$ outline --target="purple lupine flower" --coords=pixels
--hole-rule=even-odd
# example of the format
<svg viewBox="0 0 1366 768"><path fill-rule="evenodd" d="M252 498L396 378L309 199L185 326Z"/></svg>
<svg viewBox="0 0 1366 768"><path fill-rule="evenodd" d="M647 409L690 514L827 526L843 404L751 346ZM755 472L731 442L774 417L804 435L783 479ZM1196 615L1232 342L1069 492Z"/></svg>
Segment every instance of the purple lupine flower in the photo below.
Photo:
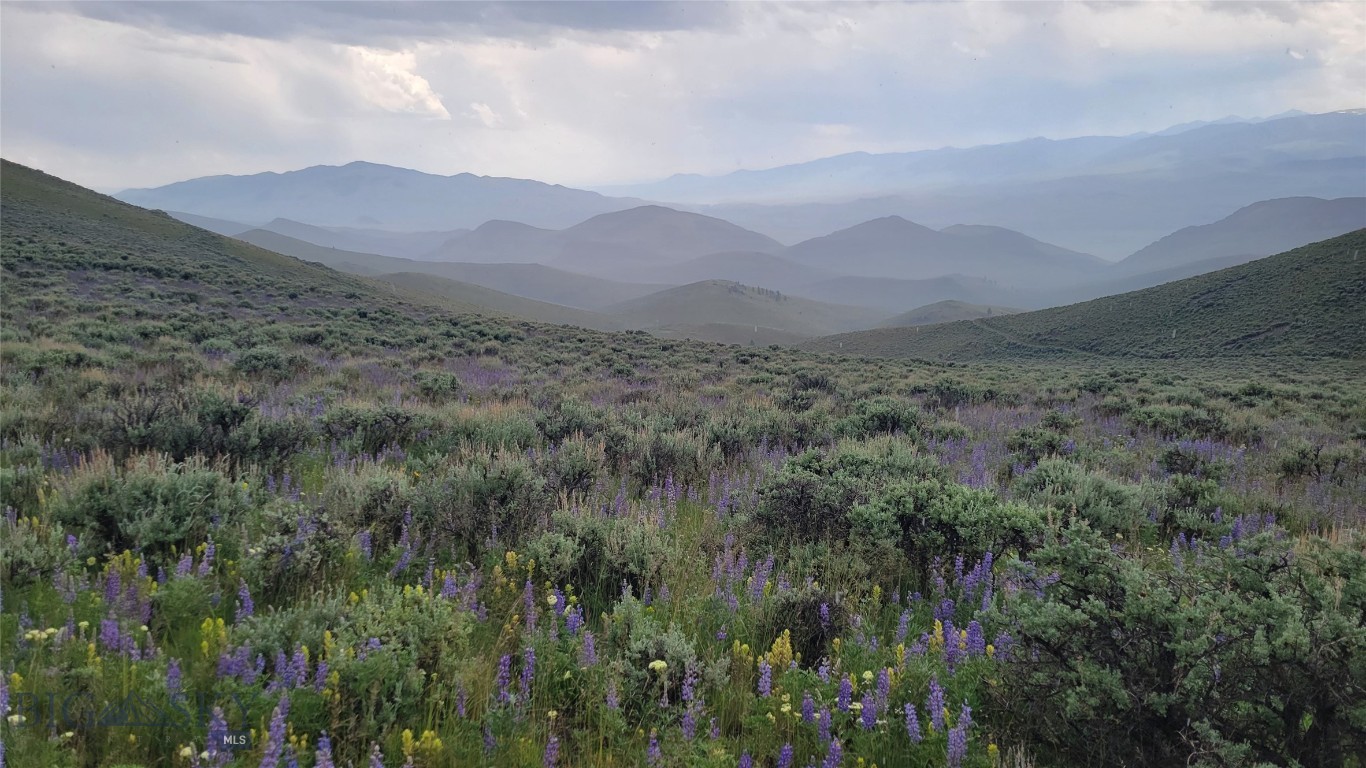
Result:
<svg viewBox="0 0 1366 768"><path fill-rule="evenodd" d="M891 686L891 674L888 668L885 667L879 670L877 678L877 704L879 713L885 712L889 705Z"/></svg>
<svg viewBox="0 0 1366 768"><path fill-rule="evenodd" d="M759 695L766 698L771 695L772 677L772 668L766 660L759 661L759 676L757 685Z"/></svg>
<svg viewBox="0 0 1366 768"><path fill-rule="evenodd" d="M444 577L442 588L440 592L440 597L444 599L454 599L459 593L459 589L453 573L447 572Z"/></svg>
<svg viewBox="0 0 1366 768"><path fill-rule="evenodd" d="M694 739L696 731L696 721L694 713L694 706L690 705L685 708L681 718L680 727L685 740L690 741Z"/></svg>
<svg viewBox="0 0 1366 768"><path fill-rule="evenodd" d="M605 696L605 701L607 708L614 711L619 709L619 699L617 686L615 680L609 682Z"/></svg>
<svg viewBox="0 0 1366 768"><path fill-rule="evenodd" d="M904 706L905 722L908 735L913 744L921 743L922 737L918 714L913 704L908 702Z"/></svg>
<svg viewBox="0 0 1366 768"><path fill-rule="evenodd" d="M719 725L715 717L711 717L709 723L709 739L715 740L720 738L720 730Z"/></svg>
<svg viewBox="0 0 1366 768"><path fill-rule="evenodd" d="M373 559L373 536L371 531L367 529L362 531L358 534L358 546L364 558L368 561Z"/></svg>
<svg viewBox="0 0 1366 768"><path fill-rule="evenodd" d="M743 752L738 762L738 768L753 768L753 759L748 751Z"/></svg>
<svg viewBox="0 0 1366 768"><path fill-rule="evenodd" d="M322 731L319 737L315 754L316 758L313 768L335 768L332 755L331 741L326 731Z"/></svg>
<svg viewBox="0 0 1366 768"><path fill-rule="evenodd" d="M207 732L207 751L209 755L209 764L218 768L225 766L232 757L231 751L224 748L228 729L222 708L215 706L213 710Z"/></svg>
<svg viewBox="0 0 1366 768"><path fill-rule="evenodd" d="M168 694L173 698L182 692L182 677L179 659L173 657L169 660L166 675L166 685Z"/></svg>
<svg viewBox="0 0 1366 768"><path fill-rule="evenodd" d="M819 666L817 672L818 678L824 683L828 684L830 681L830 673L831 669L828 661L823 661Z"/></svg>
<svg viewBox="0 0 1366 768"><path fill-rule="evenodd" d="M819 607L819 615L822 627L824 628L828 628L830 623L830 611L829 604L825 602L822 602Z"/></svg>
<svg viewBox="0 0 1366 768"><path fill-rule="evenodd" d="M993 643L994 647L994 656L998 659L1003 659L1008 653L1013 644L1013 638L1006 632L1001 632Z"/></svg>
<svg viewBox="0 0 1366 768"><path fill-rule="evenodd" d="M960 636L951 619L946 618L943 622L944 648L943 653L946 664L951 671L962 656L962 650L960 646Z"/></svg>
<svg viewBox="0 0 1366 768"><path fill-rule="evenodd" d="M794 758L794 747L789 743L785 743L780 750L776 762L776 768L791 768Z"/></svg>
<svg viewBox="0 0 1366 768"><path fill-rule="evenodd" d="M207 544L204 558L199 567L198 572L198 576L202 578L207 577L212 571L214 559L216 551L216 545L211 539Z"/></svg>
<svg viewBox="0 0 1366 768"><path fill-rule="evenodd" d="M466 716L468 693L463 683L458 685L456 702L457 712L458 716L463 720Z"/></svg>
<svg viewBox="0 0 1366 768"><path fill-rule="evenodd" d="M852 700L852 694L853 690L852 681L847 674L841 681L837 698L837 706L840 711L849 712Z"/></svg>
<svg viewBox="0 0 1366 768"><path fill-rule="evenodd" d="M983 630L981 625L978 620L973 619L970 623L967 629L966 650L968 656L980 656L985 655L986 642Z"/></svg>
<svg viewBox="0 0 1366 768"><path fill-rule="evenodd" d="M876 722L877 703L872 692L865 692L861 702L860 725L865 730L870 730L875 726Z"/></svg>
<svg viewBox="0 0 1366 768"><path fill-rule="evenodd" d="M810 692L808 691L804 693L801 708L801 717L803 721L808 724L814 722L815 716L814 700Z"/></svg>
<svg viewBox="0 0 1366 768"><path fill-rule="evenodd" d="M651 729L649 741L647 748L647 764L651 766L656 766L660 764L662 760L662 753L657 736L657 732Z"/></svg>
<svg viewBox="0 0 1366 768"><path fill-rule="evenodd" d="M896 631L895 640L897 644L903 643L908 633L909 625L909 621L911 616L909 611L902 611L899 620L898 627Z"/></svg>
<svg viewBox="0 0 1366 768"><path fill-rule="evenodd" d="M961 768L962 762L967 752L967 723L960 722L948 731L947 764L950 768Z"/></svg>
<svg viewBox="0 0 1366 768"><path fill-rule="evenodd" d="M511 701L511 695L509 691L509 687L511 682L510 670L511 662L511 656L505 653L500 659L496 681L496 685L498 692L498 701L501 703L507 703Z"/></svg>
<svg viewBox="0 0 1366 768"><path fill-rule="evenodd" d="M533 683L536 658L535 652L533 647L527 646L524 651L523 665L519 682L520 686L520 690L525 698L529 701L531 696L531 688Z"/></svg>
<svg viewBox="0 0 1366 768"><path fill-rule="evenodd" d="M822 707L818 719L818 735L823 743L831 741L832 714L828 707Z"/></svg>
<svg viewBox="0 0 1366 768"><path fill-rule="evenodd" d="M247 584L244 579L239 579L239 588L238 592L239 604L238 608L237 621L250 617L254 614L254 604Z"/></svg>
<svg viewBox="0 0 1366 768"><path fill-rule="evenodd" d="M559 746L559 740L553 733L548 739L543 757L543 768L555 768L558 762Z"/></svg>
<svg viewBox="0 0 1366 768"><path fill-rule="evenodd" d="M118 571L110 568L105 579L105 591L104 596L105 604L112 610L117 606L122 592L121 576Z"/></svg>
<svg viewBox="0 0 1366 768"><path fill-rule="evenodd" d="M281 698L273 711L267 734L266 743L263 749L263 755L260 768L278 768L285 742L285 721L289 707L289 700L287 694Z"/></svg>
<svg viewBox="0 0 1366 768"><path fill-rule="evenodd" d="M189 577L193 569L193 558L191 552L185 552L177 564L175 574L177 578Z"/></svg>
<svg viewBox="0 0 1366 768"><path fill-rule="evenodd" d="M945 693L935 675L930 682L926 706L933 726L936 731L942 731L944 727Z"/></svg>
<svg viewBox="0 0 1366 768"><path fill-rule="evenodd" d="M122 648L121 635L120 629L117 620L110 618L106 618L101 621L101 628L99 637L101 645L107 649L116 651Z"/></svg>
<svg viewBox="0 0 1366 768"><path fill-rule="evenodd" d="M372 748L370 753L369 768L384 768L381 751L379 745L376 743L372 742Z"/></svg>
<svg viewBox="0 0 1366 768"><path fill-rule="evenodd" d="M588 667L594 666L597 662L595 637L591 631L585 630L583 633L583 645L580 654L580 662L581 666Z"/></svg>
<svg viewBox="0 0 1366 768"><path fill-rule="evenodd" d="M483 747L485 754L491 754L498 744L489 724L485 723L482 730L483 740Z"/></svg>
<svg viewBox="0 0 1366 768"><path fill-rule="evenodd" d="M528 630L534 632L537 624L537 608L535 604L534 592L534 588L529 576L525 582L523 599L524 601L525 623Z"/></svg>
<svg viewBox="0 0 1366 768"><path fill-rule="evenodd" d="M837 739L830 741L826 757L822 763L822 768L838 768L842 763L843 751L840 743Z"/></svg>
<svg viewBox="0 0 1366 768"><path fill-rule="evenodd" d="M323 659L319 659L316 664L313 687L315 691L321 693L326 687L329 665L327 661Z"/></svg>
<svg viewBox="0 0 1366 768"><path fill-rule="evenodd" d="M716 639L719 641L725 641L728 637L727 629L724 624L716 633Z"/></svg>

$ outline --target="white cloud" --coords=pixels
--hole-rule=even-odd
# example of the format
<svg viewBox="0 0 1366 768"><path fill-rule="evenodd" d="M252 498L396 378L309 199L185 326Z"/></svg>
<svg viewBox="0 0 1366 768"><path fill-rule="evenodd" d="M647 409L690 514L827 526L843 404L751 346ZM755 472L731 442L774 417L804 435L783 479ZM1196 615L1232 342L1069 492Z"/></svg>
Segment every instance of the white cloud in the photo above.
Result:
<svg viewBox="0 0 1366 768"><path fill-rule="evenodd" d="M425 78L416 73L417 57L413 51L388 51L359 46L348 46L346 51L352 63L354 83L366 101L384 110L395 112L404 112L448 119L450 115L439 97Z"/></svg>
<svg viewBox="0 0 1366 768"><path fill-rule="evenodd" d="M640 6L630 3L498 6L487 22L464 6L254 5L225 21L240 6L203 4L99 5L71 9L0 4L0 115L5 153L77 181L106 188L164 183L198 175L279 170L362 159L440 172L522 176L580 185L768 166L850 151L890 151L1025 138L1152 130L1188 120L1272 114L1292 108L1325 111L1366 105L1366 4L974 4L743 3L732 6Z"/></svg>

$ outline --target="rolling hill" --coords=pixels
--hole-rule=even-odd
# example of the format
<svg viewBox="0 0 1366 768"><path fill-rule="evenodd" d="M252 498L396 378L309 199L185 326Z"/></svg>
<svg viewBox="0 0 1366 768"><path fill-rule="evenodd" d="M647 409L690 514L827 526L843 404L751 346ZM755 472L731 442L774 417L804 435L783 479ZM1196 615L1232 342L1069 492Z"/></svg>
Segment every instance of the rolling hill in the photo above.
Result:
<svg viewBox="0 0 1366 768"><path fill-rule="evenodd" d="M910 329L884 329L829 337L809 342L805 348L854 354L954 361L1091 356L1122 358L1207 358L1257 356L1305 356L1363 360L1366 353L1366 230L1359 231L1226 269L1138 291L1067 306L1005 317L974 320Z"/></svg>
<svg viewBox="0 0 1366 768"><path fill-rule="evenodd" d="M626 326L622 321L599 313L533 300L480 286L421 273L408 272L380 275L375 280L404 288L412 293L432 295L465 306L475 306L494 314L543 323L572 326L609 331L624 330Z"/></svg>
<svg viewBox="0 0 1366 768"><path fill-rule="evenodd" d="M884 320L879 326L885 328L918 326L1015 314L1024 311L1016 308L974 304L953 300L947 300L919 307Z"/></svg>
<svg viewBox="0 0 1366 768"><path fill-rule="evenodd" d="M917 307L945 300L957 300L980 304L1002 304L1009 292L1002 285L991 280L960 275L948 275L924 280L901 280L867 277L840 277L823 280L802 287L794 292L804 297L831 303L873 307L887 313L899 313Z"/></svg>
<svg viewBox="0 0 1366 768"><path fill-rule="evenodd" d="M653 270L652 274L661 282L685 284L712 279L731 281L789 292L800 293L800 289L811 284L835 277L837 272L799 264L770 253L748 251L717 252Z"/></svg>
<svg viewBox="0 0 1366 768"><path fill-rule="evenodd" d="M1212 259L1228 259L1238 257L1248 261L1366 227L1366 196L1328 200L1310 197L1296 197L1263 201L1247 206L1216 222L1181 229L1136 252L1116 265L1116 270L1126 274L1135 274L1192 264Z"/></svg>
<svg viewBox="0 0 1366 768"><path fill-rule="evenodd" d="M955 225L938 231L896 216L888 216L803 242L789 248L782 253L785 258L807 266L838 270L846 275L903 279L926 279L955 274L1036 284L1056 280L1063 275L1078 279L1101 272L1107 265L1102 260L1035 240L1020 233L996 227Z"/></svg>
<svg viewBox="0 0 1366 768"><path fill-rule="evenodd" d="M607 308L605 312L621 319L631 327L647 329L668 328L698 328L709 325L718 325L774 329L794 336L809 337L873 326L880 318L878 311L859 307L835 305L789 296L772 290L751 287L728 281L708 280L663 291Z"/></svg>
<svg viewBox="0 0 1366 768"><path fill-rule="evenodd" d="M398 273L420 273L478 286L542 302L580 309L594 310L655 292L664 287L660 285L623 283L567 272L543 265L518 263L492 264L413 260L327 248L264 230L252 230L236 237L266 249L309 261L315 261L349 273L371 276Z"/></svg>
<svg viewBox="0 0 1366 768"><path fill-rule="evenodd" d="M403 258L414 258L419 259L448 241L468 234L470 230L462 229L419 232L393 232L381 230L337 227L325 228L278 217L259 228L310 243L336 249Z"/></svg>

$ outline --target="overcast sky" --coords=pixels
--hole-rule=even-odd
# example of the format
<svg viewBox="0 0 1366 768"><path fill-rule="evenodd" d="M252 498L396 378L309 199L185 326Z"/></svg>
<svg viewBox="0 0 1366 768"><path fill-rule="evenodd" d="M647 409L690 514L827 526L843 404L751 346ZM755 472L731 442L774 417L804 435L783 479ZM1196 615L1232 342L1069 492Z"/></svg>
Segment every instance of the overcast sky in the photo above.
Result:
<svg viewBox="0 0 1366 768"><path fill-rule="evenodd" d="M1291 109L1320 112L1366 106L1366 3L906 4L880 3L279 3L3 3L0 30L0 151L5 157L102 190L156 185L203 175L256 173L365 160L448 174L462 172L531 178L577 186L655 179L678 172L715 173L785 164L850 151L893 151L990 143L1030 137L1123 134L1227 115L1265 116Z"/></svg>

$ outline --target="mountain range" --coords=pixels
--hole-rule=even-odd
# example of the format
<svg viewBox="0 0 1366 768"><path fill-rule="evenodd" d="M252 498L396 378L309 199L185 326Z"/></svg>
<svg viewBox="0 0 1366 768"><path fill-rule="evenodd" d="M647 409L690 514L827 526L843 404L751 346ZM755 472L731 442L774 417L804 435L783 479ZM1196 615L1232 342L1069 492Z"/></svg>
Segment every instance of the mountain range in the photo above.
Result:
<svg viewBox="0 0 1366 768"><path fill-rule="evenodd" d="M647 184L587 191L533 181L461 174L444 176L364 162L248 176L210 176L151 189L125 190L116 197L141 205L259 227L279 217L320 227L409 232L449 232L503 219L542 229L566 229L599 214L638 208L647 201L716 218L789 245L884 217L898 216L938 231L961 222L1008 228L1073 251L1117 260L1178 229L1213 221L1261 200L1301 196L1332 198L1366 196L1366 109L1312 115L1295 114L1256 122L1217 122L1155 134L1051 140L1040 138L995 145L882 154L854 153L764 170L745 170L718 177L677 177ZM376 252L380 247L350 242L345 249Z"/></svg>

